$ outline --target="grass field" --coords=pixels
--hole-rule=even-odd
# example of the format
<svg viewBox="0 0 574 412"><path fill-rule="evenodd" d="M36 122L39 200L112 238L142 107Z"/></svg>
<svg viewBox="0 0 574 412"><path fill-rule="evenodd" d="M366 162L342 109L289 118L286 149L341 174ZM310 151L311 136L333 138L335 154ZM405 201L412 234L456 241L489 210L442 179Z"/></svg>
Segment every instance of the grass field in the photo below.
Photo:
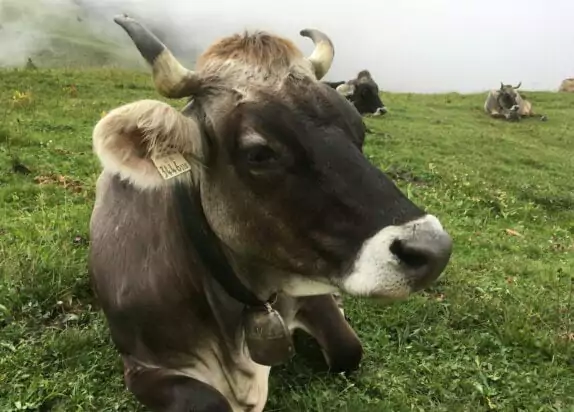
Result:
<svg viewBox="0 0 574 412"><path fill-rule="evenodd" d="M272 371L268 411L574 411L574 94L526 93L536 109L549 117L547 123L534 119L513 124L489 119L482 111L483 95L447 95L384 94L383 99L391 111L386 117L366 120L373 133L367 136L366 152L375 164L386 170L412 199L438 215L455 240L453 260L438 285L404 302L385 307L366 301L347 299L347 310L366 350L361 369L351 376L331 376L317 370L311 351ZM99 165L91 150L91 130L104 111L139 98L157 98L148 74L101 70L87 71L44 70L0 72L0 411L141 411L123 385L121 367L102 316L93 303L86 272L89 222ZM11 172L14 157L30 169L29 175Z"/></svg>

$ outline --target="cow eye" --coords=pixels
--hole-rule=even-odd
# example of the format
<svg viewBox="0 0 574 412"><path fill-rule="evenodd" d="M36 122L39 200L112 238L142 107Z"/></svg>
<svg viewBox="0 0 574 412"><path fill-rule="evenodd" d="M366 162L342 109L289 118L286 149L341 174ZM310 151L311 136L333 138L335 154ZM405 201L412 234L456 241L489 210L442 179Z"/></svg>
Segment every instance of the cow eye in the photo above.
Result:
<svg viewBox="0 0 574 412"><path fill-rule="evenodd" d="M272 149L268 146L264 145L256 145L246 149L246 158L248 163L250 167L259 168L263 168L273 166L277 161L279 157L277 153Z"/></svg>

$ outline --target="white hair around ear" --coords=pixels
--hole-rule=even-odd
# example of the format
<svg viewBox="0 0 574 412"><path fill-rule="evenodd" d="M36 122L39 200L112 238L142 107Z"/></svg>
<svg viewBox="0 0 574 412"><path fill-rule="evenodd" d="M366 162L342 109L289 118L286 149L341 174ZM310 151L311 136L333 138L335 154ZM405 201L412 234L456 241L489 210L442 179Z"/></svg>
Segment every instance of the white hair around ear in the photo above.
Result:
<svg viewBox="0 0 574 412"><path fill-rule="evenodd" d="M140 189L145 190L160 186L178 176L193 178L199 163L193 160L201 158L201 134L197 123L166 103L155 100L140 100L115 108L108 113L95 125L92 136L94 150L106 172L118 175Z"/></svg>

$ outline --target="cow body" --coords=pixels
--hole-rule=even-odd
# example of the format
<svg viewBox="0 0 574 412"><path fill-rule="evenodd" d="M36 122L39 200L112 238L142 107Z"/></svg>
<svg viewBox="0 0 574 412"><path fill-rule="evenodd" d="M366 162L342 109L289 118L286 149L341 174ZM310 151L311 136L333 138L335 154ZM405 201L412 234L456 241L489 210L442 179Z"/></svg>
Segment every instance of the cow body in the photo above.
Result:
<svg viewBox="0 0 574 412"><path fill-rule="evenodd" d="M516 121L524 117L531 117L535 116L532 110L532 106L531 102L522 97L517 90L520 87L521 83L514 87L510 85L504 85L501 81L501 88L490 90L487 95L484 105L485 112L494 118L503 118L512 121Z"/></svg>
<svg viewBox="0 0 574 412"><path fill-rule="evenodd" d="M560 92L574 92L574 78L566 78L568 79L564 79L561 83L559 89Z"/></svg>
<svg viewBox="0 0 574 412"><path fill-rule="evenodd" d="M369 71L363 70L355 78L348 81L330 82L323 82L338 92L354 105L361 115L369 114L374 116L383 115L388 112L386 107L380 98L378 85L373 79Z"/></svg>
<svg viewBox="0 0 574 412"><path fill-rule="evenodd" d="M342 293L390 300L403 299L434 281L446 267L453 243L435 216L427 214L407 199L382 172L370 164L361 151L365 132L361 117L337 92L318 81L329 69L335 52L329 39L315 29L300 32L314 41L316 50L307 58L287 39L260 32L223 38L203 53L194 72L183 67L153 34L133 19L119 16L116 21L128 34L152 68L157 91L170 98L191 97L182 111L157 100L140 100L110 110L93 129L94 150L102 164L90 226L89 271L95 293L107 320L114 344L123 358L125 383L138 400L153 411L190 411L261 412L266 404L270 364L256 363L244 320L245 312L263 302L277 311L290 333L299 328L317 339L332 372L356 370L362 356L362 345L343 315L333 293Z"/></svg>

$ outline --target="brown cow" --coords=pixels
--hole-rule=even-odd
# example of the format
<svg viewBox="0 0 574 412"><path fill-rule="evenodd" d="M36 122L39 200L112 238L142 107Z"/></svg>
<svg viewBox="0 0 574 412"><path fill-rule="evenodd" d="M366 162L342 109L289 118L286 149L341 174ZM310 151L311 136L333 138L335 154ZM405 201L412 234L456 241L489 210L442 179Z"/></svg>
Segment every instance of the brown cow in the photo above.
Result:
<svg viewBox="0 0 574 412"><path fill-rule="evenodd" d="M574 78L566 78L568 79L564 79L561 83L559 89L560 92L574 92Z"/></svg>
<svg viewBox="0 0 574 412"><path fill-rule="evenodd" d="M502 81L499 89L490 90L485 101L484 106L485 112L494 118L503 118L512 121L517 121L524 117L532 117L537 116L533 113L531 102L522 97L517 90L521 87L521 81L517 86L505 85Z"/></svg>
<svg viewBox="0 0 574 412"><path fill-rule="evenodd" d="M157 100L140 100L112 109L93 129L93 145L104 170L97 181L95 205L91 216L89 270L96 295L108 322L112 338L123 360L126 385L141 403L153 411L211 411L260 412L267 401L269 367L285 361L294 353L290 333L299 327L316 338L332 371L356 370L362 356L362 345L337 306L333 293L400 300L430 284L442 273L451 256L452 240L436 218L420 209L401 193L389 178L367 160L362 151L365 132L360 114L333 89L319 81L331 67L335 49L327 36L316 30L303 30L301 34L312 39L316 48L307 59L290 40L262 32L225 37L211 45L199 58L195 72L184 68L150 30L124 15L114 19L126 31L152 69L157 91L169 98L192 97L182 111Z"/></svg>

